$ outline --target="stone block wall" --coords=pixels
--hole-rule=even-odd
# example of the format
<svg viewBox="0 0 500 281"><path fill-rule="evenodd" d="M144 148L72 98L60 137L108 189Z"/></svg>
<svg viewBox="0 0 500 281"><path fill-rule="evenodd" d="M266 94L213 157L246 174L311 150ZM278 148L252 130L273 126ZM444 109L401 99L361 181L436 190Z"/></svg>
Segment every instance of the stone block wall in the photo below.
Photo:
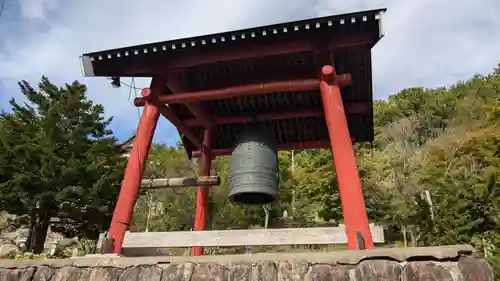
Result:
<svg viewBox="0 0 500 281"><path fill-rule="evenodd" d="M387 281L493 281L493 274L489 265L483 260L475 257L470 247L464 246L451 247L388 249L361 251L343 251L324 253L295 253L261 254L250 256L237 255L233 256L128 258L103 256L64 260L30 261L0 261L0 281L109 281L210 281L303 281L359 281L363 280L372 281L382 280Z"/></svg>

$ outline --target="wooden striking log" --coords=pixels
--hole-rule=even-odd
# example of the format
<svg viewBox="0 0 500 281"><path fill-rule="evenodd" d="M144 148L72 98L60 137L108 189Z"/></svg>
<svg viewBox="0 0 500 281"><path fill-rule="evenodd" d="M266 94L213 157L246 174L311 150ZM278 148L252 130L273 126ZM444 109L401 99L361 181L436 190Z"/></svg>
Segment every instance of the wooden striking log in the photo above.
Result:
<svg viewBox="0 0 500 281"><path fill-rule="evenodd" d="M220 176L203 176L201 177L192 177L172 178L150 179L143 179L141 183L141 189L152 189L169 188L186 187L209 186L216 186L220 185Z"/></svg>

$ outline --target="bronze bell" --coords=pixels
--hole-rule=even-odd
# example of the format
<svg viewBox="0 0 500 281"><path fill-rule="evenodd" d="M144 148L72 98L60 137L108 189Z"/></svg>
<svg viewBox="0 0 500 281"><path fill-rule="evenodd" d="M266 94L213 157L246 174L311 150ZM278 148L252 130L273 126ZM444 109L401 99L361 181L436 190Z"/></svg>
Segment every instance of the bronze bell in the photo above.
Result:
<svg viewBox="0 0 500 281"><path fill-rule="evenodd" d="M228 183L229 198L233 203L247 205L263 205L273 203L278 199L279 193L279 169L277 151L276 145L274 137L263 128L256 126L252 126L241 134L232 153L229 169L229 185Z"/></svg>

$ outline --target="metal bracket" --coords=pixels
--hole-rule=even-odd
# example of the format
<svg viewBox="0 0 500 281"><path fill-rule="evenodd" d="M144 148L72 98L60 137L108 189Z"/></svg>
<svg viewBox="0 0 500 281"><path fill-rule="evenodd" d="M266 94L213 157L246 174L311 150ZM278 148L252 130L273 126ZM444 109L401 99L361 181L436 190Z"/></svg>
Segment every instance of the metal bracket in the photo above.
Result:
<svg viewBox="0 0 500 281"><path fill-rule="evenodd" d="M100 249L99 248L100 254L109 254L113 252L114 242L113 238L110 235L109 237L107 232L106 232L102 241L102 243Z"/></svg>
<svg viewBox="0 0 500 281"><path fill-rule="evenodd" d="M360 250L365 250L366 248L366 247L365 243L364 238L360 232L356 232L356 238L359 251Z"/></svg>

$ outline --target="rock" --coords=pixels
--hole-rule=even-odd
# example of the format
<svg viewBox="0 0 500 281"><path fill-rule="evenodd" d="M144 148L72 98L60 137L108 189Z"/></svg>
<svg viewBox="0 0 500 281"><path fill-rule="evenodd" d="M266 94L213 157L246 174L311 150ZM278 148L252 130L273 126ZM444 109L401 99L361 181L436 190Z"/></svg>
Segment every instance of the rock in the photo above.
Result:
<svg viewBox="0 0 500 281"><path fill-rule="evenodd" d="M264 261L262 262L258 262L253 264L252 269L252 281L277 281L277 274L278 276L276 265L274 262L268 261Z"/></svg>
<svg viewBox="0 0 500 281"><path fill-rule="evenodd" d="M90 270L86 268L68 267L65 267L58 269L50 280L51 281L72 281L89 280L90 274Z"/></svg>
<svg viewBox="0 0 500 281"><path fill-rule="evenodd" d="M56 270L56 269L45 266L42 266L37 268L35 273L34 274L32 281L47 281L51 280L52 276L55 274Z"/></svg>
<svg viewBox="0 0 500 281"><path fill-rule="evenodd" d="M28 268L20 269L12 269L14 270L6 269L0 269L0 281L31 281L36 270L36 268L32 267Z"/></svg>
<svg viewBox="0 0 500 281"><path fill-rule="evenodd" d="M32 267L29 268L21 269L21 271L17 280L20 281L30 281L32 280L36 270L36 268Z"/></svg>
<svg viewBox="0 0 500 281"><path fill-rule="evenodd" d="M450 271L444 267L440 265L433 262L409 262L405 267L403 271L403 281L437 281L435 280L444 281L455 281Z"/></svg>
<svg viewBox="0 0 500 281"><path fill-rule="evenodd" d="M162 270L160 267L156 266L142 266L141 265L139 275L140 276L138 280L158 281L161 281L162 275Z"/></svg>
<svg viewBox="0 0 500 281"><path fill-rule="evenodd" d="M190 281L195 269L195 264L189 263L185 263L187 264L173 265L167 265L167 266L163 268L162 279L160 280L165 281Z"/></svg>
<svg viewBox="0 0 500 281"><path fill-rule="evenodd" d="M305 276L305 281L333 281L331 280L340 281L350 281L349 275L349 271L347 267L343 266L319 265L313 265L310 269Z"/></svg>
<svg viewBox="0 0 500 281"><path fill-rule="evenodd" d="M118 281L130 281L141 280L139 279L139 275L141 268L138 266L134 267L130 267L125 269L121 274L118 279Z"/></svg>
<svg viewBox="0 0 500 281"><path fill-rule="evenodd" d="M278 281L300 281L304 280L306 274L309 266L307 262L289 262L285 261L287 262L281 262L279 263L278 272Z"/></svg>
<svg viewBox="0 0 500 281"><path fill-rule="evenodd" d="M464 281L494 281L493 271L489 265L485 260L481 259L476 259L468 257L461 257L458 263L459 270L462 275Z"/></svg>
<svg viewBox="0 0 500 281"><path fill-rule="evenodd" d="M18 280L20 271L19 270L15 270L3 269L4 270L0 270L0 281L16 281Z"/></svg>
<svg viewBox="0 0 500 281"><path fill-rule="evenodd" d="M211 263L203 263L205 264L201 264L197 265L194 271L191 281L228 281L228 273L227 268L224 267L220 265Z"/></svg>
<svg viewBox="0 0 500 281"><path fill-rule="evenodd" d="M95 268L90 270L90 274L89 281L118 281L118 280L120 276L123 271L122 269L108 267L104 268L100 267L99 268Z"/></svg>
<svg viewBox="0 0 500 281"><path fill-rule="evenodd" d="M354 270L354 277L356 281L376 281L380 280L389 281L399 281L401 274L402 270L402 266L398 263L393 261L387 260L367 260L360 263Z"/></svg>
<svg viewBox="0 0 500 281"><path fill-rule="evenodd" d="M333 279L332 273L333 267L334 266L326 265L313 265L310 270L306 273L305 278L306 281L332 281Z"/></svg>
<svg viewBox="0 0 500 281"><path fill-rule="evenodd" d="M229 271L229 281L251 281L252 275L252 265L246 264L238 264L231 266L231 267Z"/></svg>

